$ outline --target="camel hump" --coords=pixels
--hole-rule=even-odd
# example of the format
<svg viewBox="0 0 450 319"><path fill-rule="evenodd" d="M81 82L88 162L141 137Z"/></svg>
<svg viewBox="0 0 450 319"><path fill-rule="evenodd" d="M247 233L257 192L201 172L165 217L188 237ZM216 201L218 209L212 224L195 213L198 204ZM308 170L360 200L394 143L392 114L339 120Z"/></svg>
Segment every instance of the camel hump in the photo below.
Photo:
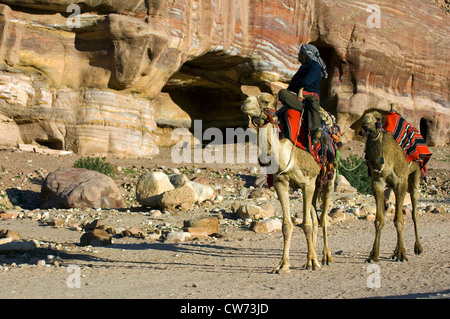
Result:
<svg viewBox="0 0 450 319"><path fill-rule="evenodd" d="M240 91L248 96L255 96L261 93L261 91L259 87L257 86L241 85L240 89L242 90Z"/></svg>

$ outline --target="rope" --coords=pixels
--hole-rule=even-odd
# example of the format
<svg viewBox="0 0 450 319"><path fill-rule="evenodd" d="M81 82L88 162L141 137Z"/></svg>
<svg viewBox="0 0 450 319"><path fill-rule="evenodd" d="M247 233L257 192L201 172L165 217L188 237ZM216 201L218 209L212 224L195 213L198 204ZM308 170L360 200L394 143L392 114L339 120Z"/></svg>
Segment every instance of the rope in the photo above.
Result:
<svg viewBox="0 0 450 319"><path fill-rule="evenodd" d="M340 166L346 170L347 171L352 171L356 169L364 163L363 161L359 163L356 167L351 168L347 168L344 166L342 161L340 159L338 162L339 166Z"/></svg>

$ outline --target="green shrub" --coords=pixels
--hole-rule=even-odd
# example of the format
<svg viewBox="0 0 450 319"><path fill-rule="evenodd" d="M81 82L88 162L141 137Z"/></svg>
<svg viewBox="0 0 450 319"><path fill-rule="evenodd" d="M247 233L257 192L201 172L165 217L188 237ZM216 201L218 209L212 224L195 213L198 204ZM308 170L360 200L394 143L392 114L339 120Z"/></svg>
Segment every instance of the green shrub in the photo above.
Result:
<svg viewBox="0 0 450 319"><path fill-rule="evenodd" d="M352 155L345 159L340 159L338 167L338 174L342 174L348 181L351 185L357 189L359 193L366 194L372 194L371 179L368 174L368 168L366 164L364 159L355 155Z"/></svg>
<svg viewBox="0 0 450 319"><path fill-rule="evenodd" d="M72 166L75 168L83 168L99 172L108 176L112 178L114 178L114 177L116 173L116 167L112 164L106 161L104 157L103 158L95 157L91 157L87 156L89 157L83 157L75 161L74 165Z"/></svg>

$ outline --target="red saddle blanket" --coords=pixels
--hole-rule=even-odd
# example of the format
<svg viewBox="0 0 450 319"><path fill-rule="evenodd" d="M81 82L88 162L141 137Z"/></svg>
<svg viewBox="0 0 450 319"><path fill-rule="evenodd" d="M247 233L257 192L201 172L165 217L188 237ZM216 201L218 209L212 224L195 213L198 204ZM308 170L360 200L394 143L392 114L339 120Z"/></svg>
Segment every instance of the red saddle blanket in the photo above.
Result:
<svg viewBox="0 0 450 319"><path fill-rule="evenodd" d="M396 112L391 112L385 116L385 121L382 129L392 133L394 138L402 148L406 156L408 163L412 161L419 161L423 172L427 172L426 165L432 155L428 148L424 139L420 132Z"/></svg>
<svg viewBox="0 0 450 319"><path fill-rule="evenodd" d="M280 130L280 139L284 138L288 138L298 147L309 152L314 158L320 166L322 163L322 157L320 153L321 149L321 145L320 141L317 145L312 145L311 138L306 125L303 125L304 118L301 117L301 112L294 109L288 108L280 114L279 118L280 122L279 126Z"/></svg>

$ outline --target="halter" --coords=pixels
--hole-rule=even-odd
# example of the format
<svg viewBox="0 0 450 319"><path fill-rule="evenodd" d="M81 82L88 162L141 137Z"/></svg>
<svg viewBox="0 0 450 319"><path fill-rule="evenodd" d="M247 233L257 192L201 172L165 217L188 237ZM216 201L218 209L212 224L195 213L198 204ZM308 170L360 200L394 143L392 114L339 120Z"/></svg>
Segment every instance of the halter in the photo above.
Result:
<svg viewBox="0 0 450 319"><path fill-rule="evenodd" d="M277 118L276 112L274 109L266 108L262 107L260 100L257 98L258 103L260 108L260 113L258 117L252 117L251 120L254 126L258 128L262 128L266 127L269 123L271 124L278 125L279 123L278 116ZM267 116L264 120L265 124L261 126L259 126L254 122L257 120L261 120L263 116L264 113Z"/></svg>
<svg viewBox="0 0 450 319"><path fill-rule="evenodd" d="M279 121L275 110L273 109L263 107L261 101L257 97L258 104L260 108L260 112L259 116L254 118L252 116L252 122L258 129L266 127L269 123L270 123L274 125L279 126ZM295 143L292 143L292 146L288 163L285 169L277 174L276 177L277 177L286 172L288 169L290 165L292 158L293 150L295 146ZM255 120L257 120L262 119L262 114L266 114L266 119L263 119L266 123L262 126L260 126L256 125ZM298 134L299 134L304 112L301 112L300 122L297 131L295 140L297 140Z"/></svg>
<svg viewBox="0 0 450 319"><path fill-rule="evenodd" d="M382 132L383 134L384 130L379 123L376 123L377 132L378 132L374 139L369 137L369 132L367 131L366 133L368 141L369 140L374 142L375 141L376 141L382 137ZM381 156L380 160L379 160L382 165L380 169L381 170L377 170L373 168L372 169L373 171L379 174L381 173L384 168L385 164L384 159L384 155L383 148L381 145Z"/></svg>

